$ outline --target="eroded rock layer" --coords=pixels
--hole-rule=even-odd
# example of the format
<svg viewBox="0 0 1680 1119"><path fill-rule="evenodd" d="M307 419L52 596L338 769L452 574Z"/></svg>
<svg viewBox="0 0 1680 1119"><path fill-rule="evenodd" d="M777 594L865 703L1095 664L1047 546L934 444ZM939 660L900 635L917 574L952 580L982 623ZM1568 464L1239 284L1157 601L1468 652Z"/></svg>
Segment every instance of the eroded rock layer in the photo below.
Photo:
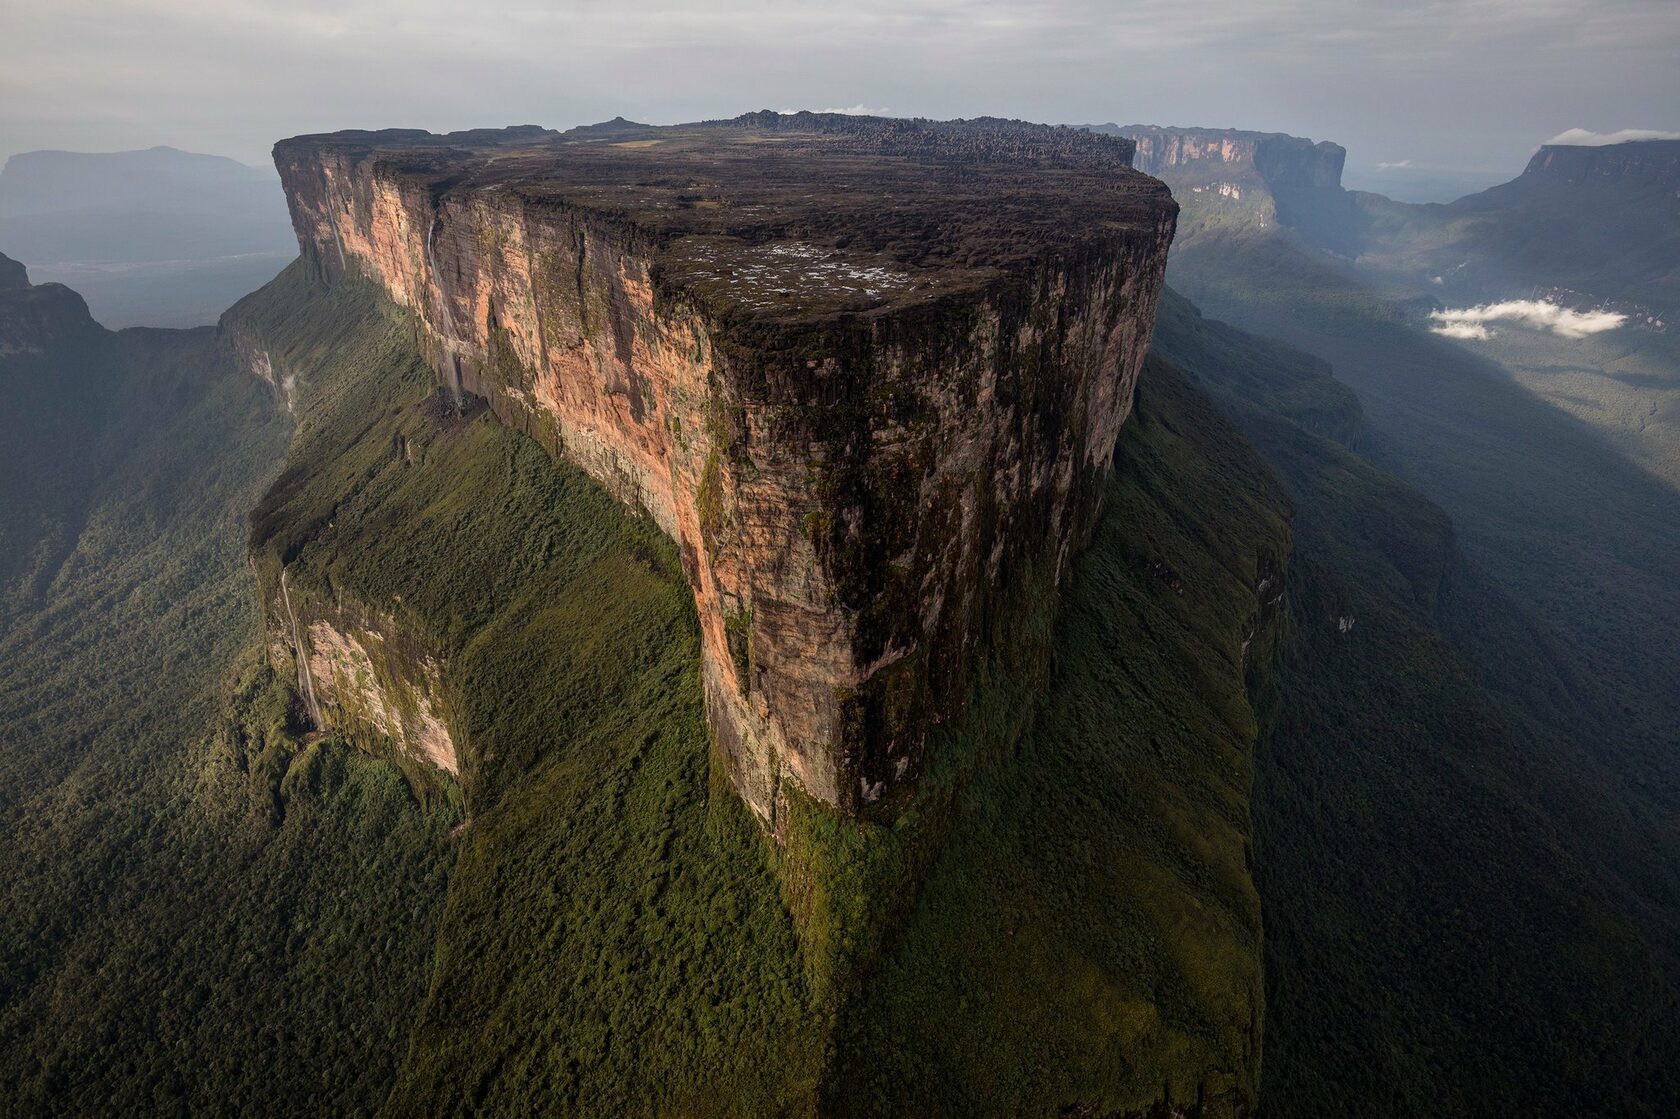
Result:
<svg viewBox="0 0 1680 1119"><path fill-rule="evenodd" d="M301 249L326 279L367 276L416 315L446 396L482 395L499 415L645 510L678 542L698 608L707 709L737 790L772 823L789 783L845 812L858 812L916 778L928 728L961 715L970 670L999 626L998 606L1014 582L1061 577L1088 532L1147 344L1177 209L1163 185L1130 169L1129 141L999 120L947 124L769 113L670 129L615 122L562 134L527 128L442 135L403 131L299 137L275 147Z"/></svg>

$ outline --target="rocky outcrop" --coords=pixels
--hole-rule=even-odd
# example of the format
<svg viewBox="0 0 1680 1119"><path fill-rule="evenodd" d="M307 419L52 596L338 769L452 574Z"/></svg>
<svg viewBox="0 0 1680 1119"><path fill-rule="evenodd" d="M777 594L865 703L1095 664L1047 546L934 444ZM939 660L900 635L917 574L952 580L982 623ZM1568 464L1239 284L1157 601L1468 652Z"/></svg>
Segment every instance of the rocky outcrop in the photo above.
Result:
<svg viewBox="0 0 1680 1119"><path fill-rule="evenodd" d="M648 513L678 543L699 613L707 710L736 788L770 822L792 787L850 814L893 803L923 767L928 729L961 716L973 667L1007 626L1004 601L1024 580L1060 581L1089 531L1150 333L1176 210L1164 186L1127 168L1127 141L1005 121L939 123L756 113L736 120L657 129L627 122L561 135L530 129L437 136L412 132L348 133L284 140L274 151L302 249L323 278L366 277L414 314L446 397L482 396L499 415Z"/></svg>
<svg viewBox="0 0 1680 1119"><path fill-rule="evenodd" d="M293 590L285 571L279 573L266 606L270 663L292 666L304 714L313 730L333 729L377 754L389 746L399 754L455 775L459 773L458 753L442 710L442 665L439 658L418 644L395 619L352 608L344 601L321 603Z"/></svg>
<svg viewBox="0 0 1680 1119"><path fill-rule="evenodd" d="M30 286L26 267L20 262L0 254L0 290L26 288Z"/></svg>
<svg viewBox="0 0 1680 1119"><path fill-rule="evenodd" d="M296 414L299 389L296 377L277 365L270 349L257 332L248 327L237 314L224 315L218 329L221 340L231 353L234 365L270 386L277 406L289 414Z"/></svg>
<svg viewBox="0 0 1680 1119"><path fill-rule="evenodd" d="M0 274L19 282L0 283L0 357L45 354L84 342L92 336L103 337L104 332L92 318L85 301L76 291L57 283L29 284L24 266L1 256Z"/></svg>

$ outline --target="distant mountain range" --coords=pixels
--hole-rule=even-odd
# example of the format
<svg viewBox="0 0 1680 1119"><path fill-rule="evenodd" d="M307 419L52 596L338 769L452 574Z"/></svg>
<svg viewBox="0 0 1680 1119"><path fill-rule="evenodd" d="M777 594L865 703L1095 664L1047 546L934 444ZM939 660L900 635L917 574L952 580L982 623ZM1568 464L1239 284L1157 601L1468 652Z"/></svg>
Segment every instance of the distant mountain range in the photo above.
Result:
<svg viewBox="0 0 1680 1119"><path fill-rule="evenodd" d="M95 316L108 327L135 325L187 326L211 323L229 303L270 279L296 252L289 221L276 175L225 158L158 147L139 151L104 153L37 151L13 155L0 172L0 249L29 265L38 279L70 283L85 295Z"/></svg>

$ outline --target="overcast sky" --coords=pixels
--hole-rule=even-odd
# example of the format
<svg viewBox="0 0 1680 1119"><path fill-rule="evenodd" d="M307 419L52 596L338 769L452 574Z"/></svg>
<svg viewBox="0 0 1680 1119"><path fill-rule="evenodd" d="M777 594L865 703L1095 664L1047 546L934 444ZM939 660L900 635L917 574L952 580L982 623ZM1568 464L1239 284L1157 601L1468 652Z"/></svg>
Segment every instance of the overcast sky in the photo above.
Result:
<svg viewBox="0 0 1680 1119"><path fill-rule="evenodd" d="M1285 131L1346 144L1351 167L1384 164L1516 172L1537 144L1564 130L1680 129L1680 0L1041 0L1037 2L836 0L727 3L722 0L491 0L477 4L411 0L0 0L0 156L41 147L110 150L165 144L263 163L277 137L347 127L414 126L436 130L531 122L560 128L620 115L657 124L730 115L755 108L853 108L932 117L1003 115L1044 121L1188 124Z"/></svg>

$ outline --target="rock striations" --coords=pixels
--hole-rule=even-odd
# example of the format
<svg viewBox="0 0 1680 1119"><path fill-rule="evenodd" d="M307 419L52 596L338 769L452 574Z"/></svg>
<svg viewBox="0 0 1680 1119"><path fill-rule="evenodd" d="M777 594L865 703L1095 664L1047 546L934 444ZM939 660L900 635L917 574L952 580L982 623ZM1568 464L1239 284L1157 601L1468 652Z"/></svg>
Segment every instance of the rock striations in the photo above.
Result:
<svg viewBox="0 0 1680 1119"><path fill-rule="evenodd" d="M1131 169L1129 140L1006 121L934 122L759 112L729 121L657 128L620 120L563 134L530 127L438 135L412 131L348 132L283 140L274 150L303 252L323 278L367 277L415 315L447 401L471 395L644 510L677 541L698 610L708 714L735 787L773 828L791 786L848 814L890 810L923 767L927 731L962 715L972 672L1007 625L1010 595L1035 580L1055 587L1087 536L1147 345L1177 209L1164 185Z"/></svg>

